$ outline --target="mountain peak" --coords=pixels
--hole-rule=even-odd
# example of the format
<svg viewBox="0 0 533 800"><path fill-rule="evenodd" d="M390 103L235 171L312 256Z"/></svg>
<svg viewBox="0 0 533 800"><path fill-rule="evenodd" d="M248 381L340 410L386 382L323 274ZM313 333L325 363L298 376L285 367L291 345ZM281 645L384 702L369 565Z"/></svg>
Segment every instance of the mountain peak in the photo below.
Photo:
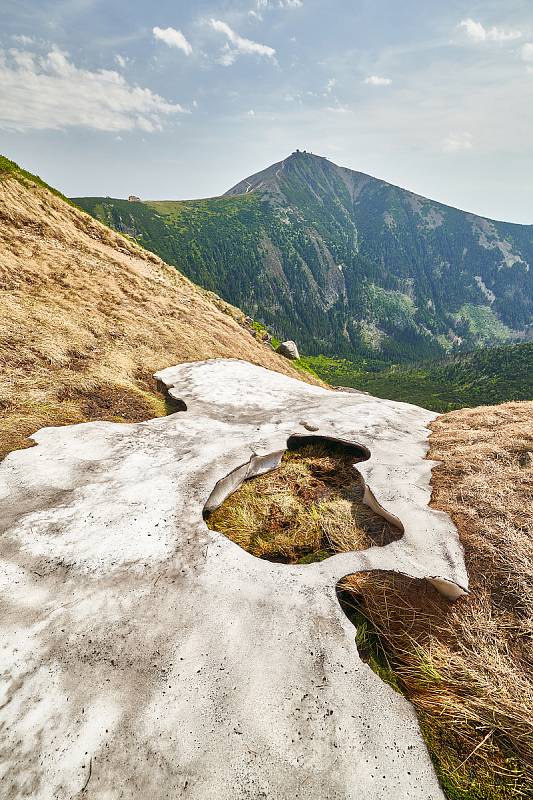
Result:
<svg viewBox="0 0 533 800"><path fill-rule="evenodd" d="M355 353L365 357L399 360L442 355L451 350L527 336L533 322L533 229L488 220L440 204L365 174L341 167L321 156L299 150L241 182L227 192L231 196L192 203L157 203L111 207L92 202L88 207L102 213L146 245L157 242L162 257L186 268L188 277L215 290L270 327L279 338L296 340L304 351L348 357ZM201 240L205 251L197 250Z"/></svg>
<svg viewBox="0 0 533 800"><path fill-rule="evenodd" d="M297 149L284 159L241 181L229 190L225 195L233 195L246 194L253 191L260 191L273 199L281 200L287 189L299 187L303 184L308 188L319 184L321 193L331 191L331 181L335 182L339 179L343 184L372 180L377 180L358 172L337 165L325 157L317 155L307 151Z"/></svg>

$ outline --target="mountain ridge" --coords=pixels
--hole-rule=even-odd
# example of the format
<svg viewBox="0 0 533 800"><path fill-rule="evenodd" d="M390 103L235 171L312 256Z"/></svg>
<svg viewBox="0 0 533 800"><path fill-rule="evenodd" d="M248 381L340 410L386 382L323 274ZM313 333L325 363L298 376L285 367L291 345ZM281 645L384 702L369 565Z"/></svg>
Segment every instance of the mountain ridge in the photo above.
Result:
<svg viewBox="0 0 533 800"><path fill-rule="evenodd" d="M222 194L213 196L205 199L213 199L240 194L246 194L246 184L256 190L262 187L258 184L254 184L254 180L276 168L280 169L295 156L303 155L318 162L324 162L334 167L342 173L348 173L359 176L365 183L370 181L377 182L386 187L404 192L419 200L427 202L480 219L499 224L510 225L528 229L533 228L533 223L520 223L485 215L470 211L462 206L435 199L431 197L393 182L362 171L339 165L327 157L314 154L308 151L296 150L283 159L263 169L240 181ZM186 202L186 200L175 200L172 202ZM149 199L141 202L151 202Z"/></svg>
<svg viewBox="0 0 533 800"><path fill-rule="evenodd" d="M349 356L355 354L397 360L439 356L455 350L530 338L533 324L533 226L497 222L432 201L371 176L339 166L322 157L299 151L236 184L224 195L206 200L129 202L107 198L74 198L77 203L102 221L130 235L185 272L192 280L218 293L270 327L281 338L296 338L308 353Z"/></svg>

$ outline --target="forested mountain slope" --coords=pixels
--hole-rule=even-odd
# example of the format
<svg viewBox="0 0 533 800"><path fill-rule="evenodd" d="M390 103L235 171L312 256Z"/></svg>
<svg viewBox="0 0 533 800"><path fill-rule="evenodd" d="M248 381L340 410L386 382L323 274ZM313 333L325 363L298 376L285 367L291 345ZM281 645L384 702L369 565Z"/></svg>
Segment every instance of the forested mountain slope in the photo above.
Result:
<svg viewBox="0 0 533 800"><path fill-rule="evenodd" d="M331 385L357 388L379 397L412 403L437 412L446 412L462 408L533 399L533 342L518 344L489 348L468 353L459 353L439 359L412 364L399 364L390 366L376 361L337 359L321 356L305 358L303 362Z"/></svg>
<svg viewBox="0 0 533 800"><path fill-rule="evenodd" d="M397 360L439 355L461 347L470 348L528 336L533 324L533 227L491 221L429 200L369 176L340 167L323 158L298 151L285 160L241 182L221 198L193 201L131 202L106 198L76 198L76 202L103 222L129 234L202 285L217 292L272 328L280 338L295 338L307 352L340 355L363 354Z"/></svg>
<svg viewBox="0 0 533 800"><path fill-rule="evenodd" d="M27 438L40 427L100 419L134 422L164 414L168 409L151 376L155 371L170 364L219 357L240 358L299 378L290 363L256 340L243 326L245 314L195 286L175 269L66 202L65 198L7 159L0 157L0 414L0 458L13 449L29 444Z"/></svg>

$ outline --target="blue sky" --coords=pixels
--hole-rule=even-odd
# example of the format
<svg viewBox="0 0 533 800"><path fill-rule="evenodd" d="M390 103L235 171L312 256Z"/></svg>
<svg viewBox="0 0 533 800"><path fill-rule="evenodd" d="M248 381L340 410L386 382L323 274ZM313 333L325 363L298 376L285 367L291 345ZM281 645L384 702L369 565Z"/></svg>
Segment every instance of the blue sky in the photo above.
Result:
<svg viewBox="0 0 533 800"><path fill-rule="evenodd" d="M69 195L139 195L145 198L191 198L221 194L239 180L288 155L295 148L305 149L455 206L500 219L533 224L533 3L529 0L271 0L144 0L3 0L3 26L0 36L0 150Z"/></svg>

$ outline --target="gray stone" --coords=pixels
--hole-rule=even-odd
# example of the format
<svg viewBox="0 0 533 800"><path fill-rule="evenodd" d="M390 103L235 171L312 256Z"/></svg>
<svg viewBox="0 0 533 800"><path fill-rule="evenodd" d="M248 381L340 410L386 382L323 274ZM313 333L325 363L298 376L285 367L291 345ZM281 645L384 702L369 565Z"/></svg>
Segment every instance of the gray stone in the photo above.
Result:
<svg viewBox="0 0 533 800"><path fill-rule="evenodd" d="M300 423L305 429L311 432L315 432L319 431L320 427L320 426L316 421L312 420L302 420Z"/></svg>
<svg viewBox="0 0 533 800"><path fill-rule="evenodd" d="M352 387L334 386L333 389L337 391L340 391L348 393L357 394L363 394L369 396L370 396L370 393L366 391L357 389Z"/></svg>
<svg viewBox="0 0 533 800"><path fill-rule="evenodd" d="M427 578L453 598L467 589L467 576L457 532L447 514L429 508L432 461L426 460L428 424L436 415L410 405L322 389L237 360L178 365L155 376L189 410L139 424L93 423L41 430L35 434L36 447L10 454L0 466L0 585L3 597L0 638L3 684L1 720L4 769L2 800L31 796L36 800L83 797L106 800L120 795L127 798L210 800L255 798L317 800L444 800L411 705L382 681L358 657L353 627L339 606L334 586L346 574L374 569ZM307 566L286 566L256 559L204 524L202 509L215 507L246 478L276 468L291 436L302 435L301 419L320 422L320 435L365 447L371 458L357 466L365 481L367 503L403 525L404 537L386 546L341 555Z"/></svg>
<svg viewBox="0 0 533 800"><path fill-rule="evenodd" d="M297 346L295 342L289 340L282 343L277 347L276 352L285 357L292 360L296 360L300 358L299 352Z"/></svg>

